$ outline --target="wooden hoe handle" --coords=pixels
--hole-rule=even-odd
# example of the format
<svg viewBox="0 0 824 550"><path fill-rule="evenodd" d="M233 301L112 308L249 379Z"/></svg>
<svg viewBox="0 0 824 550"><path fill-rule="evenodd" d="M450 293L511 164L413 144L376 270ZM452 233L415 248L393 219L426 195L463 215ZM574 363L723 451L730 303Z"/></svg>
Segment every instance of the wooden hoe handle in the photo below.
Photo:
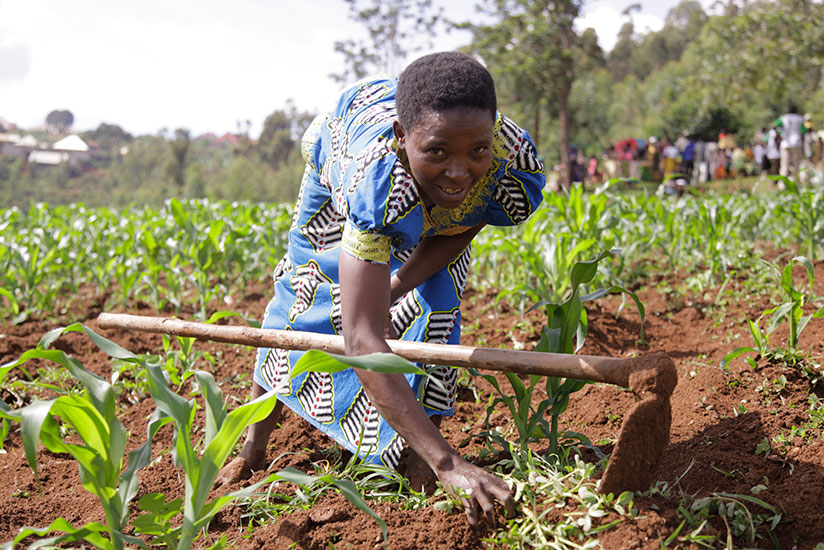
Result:
<svg viewBox="0 0 824 550"><path fill-rule="evenodd" d="M467 367L520 374L534 374L609 383L624 386L628 385L628 370L624 366L627 360L609 357L535 352L394 340L386 340L393 353L408 360L421 363ZM161 333L256 347L268 347L295 350L321 350L329 353L344 354L344 341L342 336L317 333L208 324L163 317L140 316L125 314L101 313L97 319L98 326L103 329L123 329L154 333Z"/></svg>

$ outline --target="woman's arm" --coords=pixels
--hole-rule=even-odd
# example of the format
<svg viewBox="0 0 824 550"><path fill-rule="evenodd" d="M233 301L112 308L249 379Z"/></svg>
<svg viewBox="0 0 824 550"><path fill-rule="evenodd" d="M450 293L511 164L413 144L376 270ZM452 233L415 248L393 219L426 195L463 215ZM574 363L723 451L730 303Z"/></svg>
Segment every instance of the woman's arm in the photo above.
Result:
<svg viewBox="0 0 824 550"><path fill-rule="evenodd" d="M479 513L487 521L494 522L494 499L499 500L509 510L514 509L514 503L508 488L499 478L463 460L449 445L422 409L404 376L400 374L376 373L355 369L365 390L381 415L432 469L447 490L454 493L455 489L471 493L471 497L463 501L471 525L477 528ZM342 251L339 266L343 331L347 355L360 355L378 352L391 352L382 335L390 303L389 266L364 262Z"/></svg>
<svg viewBox="0 0 824 550"><path fill-rule="evenodd" d="M469 245L472 240L485 225L479 224L462 233L452 236L445 236L423 237L410 257L392 277L391 282L391 304L411 289L415 288L439 271Z"/></svg>

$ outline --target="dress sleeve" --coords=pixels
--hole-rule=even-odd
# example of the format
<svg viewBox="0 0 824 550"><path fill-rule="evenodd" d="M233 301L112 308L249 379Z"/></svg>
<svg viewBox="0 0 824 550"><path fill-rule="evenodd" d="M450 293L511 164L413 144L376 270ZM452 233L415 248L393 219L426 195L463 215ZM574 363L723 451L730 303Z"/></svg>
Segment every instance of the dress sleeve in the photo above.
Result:
<svg viewBox="0 0 824 550"><path fill-rule="evenodd" d="M535 146L527 132L519 127L505 116L500 116L494 137L493 154L499 165L497 182L493 190L491 200L482 220L487 224L501 226L517 225L526 220L537 208L543 200L543 191L546 181L543 163L539 159Z"/></svg>
<svg viewBox="0 0 824 550"><path fill-rule="evenodd" d="M383 136L371 137L369 144L358 153L345 171L341 188L346 208L346 220L344 224L342 246L346 253L366 261L385 264L389 262L392 249L407 250L419 242L423 229L423 213L418 193L410 177L393 151L390 138Z"/></svg>

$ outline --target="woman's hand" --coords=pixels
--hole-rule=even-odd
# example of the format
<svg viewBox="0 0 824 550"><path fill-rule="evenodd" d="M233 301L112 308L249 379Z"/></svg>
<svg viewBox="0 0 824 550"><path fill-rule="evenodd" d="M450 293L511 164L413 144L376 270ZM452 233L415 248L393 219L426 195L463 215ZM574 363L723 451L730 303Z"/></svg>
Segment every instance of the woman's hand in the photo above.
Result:
<svg viewBox="0 0 824 550"><path fill-rule="evenodd" d="M478 530L481 520L490 527L495 527L497 523L494 503L497 499L503 506L508 516L515 512L515 505L513 497L507 485L498 477L466 461L455 453L451 461L447 461L443 466L435 469L435 473L447 491L451 494L460 498L465 510L469 522L473 529Z"/></svg>

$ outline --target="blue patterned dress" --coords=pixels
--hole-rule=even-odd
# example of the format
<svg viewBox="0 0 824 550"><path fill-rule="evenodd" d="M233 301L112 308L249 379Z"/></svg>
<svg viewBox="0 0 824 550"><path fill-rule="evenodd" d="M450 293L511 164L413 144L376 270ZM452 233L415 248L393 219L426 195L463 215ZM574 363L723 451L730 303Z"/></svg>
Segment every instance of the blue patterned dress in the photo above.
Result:
<svg viewBox="0 0 824 550"><path fill-rule="evenodd" d="M480 223L505 226L523 222L541 202L545 176L530 136L504 116L498 115L495 123L492 167L457 209L425 208L402 153L393 136L392 123L396 116L395 101L396 79L365 79L342 93L335 109L316 118L301 140L306 167L288 238L288 251L274 271L274 296L266 309L262 327L342 335L338 267L341 250L365 261L389 264L392 274L400 267L423 236L459 234ZM254 375L255 381L266 390L276 389L282 402L351 452L359 450L365 460L395 468L405 442L380 416L351 369L334 374L308 373L290 380L290 370L303 352L260 348ZM469 247L436 274L390 306L391 320L400 339L455 344L460 340L460 305L469 266ZM453 368L439 367L427 378L405 375L428 415L451 415L454 411L457 372Z"/></svg>

